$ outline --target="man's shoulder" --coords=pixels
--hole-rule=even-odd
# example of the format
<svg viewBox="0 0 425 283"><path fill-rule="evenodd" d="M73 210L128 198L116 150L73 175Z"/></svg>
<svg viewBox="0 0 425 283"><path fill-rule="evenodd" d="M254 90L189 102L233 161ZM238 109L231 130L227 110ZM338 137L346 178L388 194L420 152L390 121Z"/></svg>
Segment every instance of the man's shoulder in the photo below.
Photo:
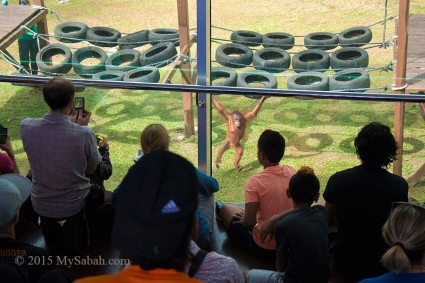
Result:
<svg viewBox="0 0 425 283"><path fill-rule="evenodd" d="M26 118L21 121L21 126L31 125L35 125L39 124L42 120L44 118Z"/></svg>
<svg viewBox="0 0 425 283"><path fill-rule="evenodd" d="M6 238L1 238L0 241L0 249L6 249L21 250L25 250L26 254L29 255L47 255L47 253L43 248L35 246L30 244L17 241L12 239Z"/></svg>

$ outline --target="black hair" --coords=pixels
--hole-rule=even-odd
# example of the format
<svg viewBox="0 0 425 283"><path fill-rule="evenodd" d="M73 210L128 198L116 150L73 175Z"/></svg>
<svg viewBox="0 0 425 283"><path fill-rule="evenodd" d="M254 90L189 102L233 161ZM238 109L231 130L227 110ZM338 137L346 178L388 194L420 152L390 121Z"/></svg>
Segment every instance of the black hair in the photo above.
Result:
<svg viewBox="0 0 425 283"><path fill-rule="evenodd" d="M306 166L302 166L297 172L297 173L292 176L289 183L289 190L291 194L292 199L296 202L301 203L306 203L310 204L315 201L320 189L320 183L312 168Z"/></svg>
<svg viewBox="0 0 425 283"><path fill-rule="evenodd" d="M283 157L285 149L285 140L283 136L279 132L267 129L260 135L258 142L258 150L263 154L264 154L268 161L272 163L279 163Z"/></svg>
<svg viewBox="0 0 425 283"><path fill-rule="evenodd" d="M356 138L354 143L358 157L361 159L364 164L387 168L396 158L398 147L398 145L388 126L382 124L378 122L372 122L372 123L365 125L360 131Z"/></svg>
<svg viewBox="0 0 425 283"><path fill-rule="evenodd" d="M44 100L52 110L64 109L73 98L75 94L75 89L72 81L55 77L47 82L43 88L43 94Z"/></svg>

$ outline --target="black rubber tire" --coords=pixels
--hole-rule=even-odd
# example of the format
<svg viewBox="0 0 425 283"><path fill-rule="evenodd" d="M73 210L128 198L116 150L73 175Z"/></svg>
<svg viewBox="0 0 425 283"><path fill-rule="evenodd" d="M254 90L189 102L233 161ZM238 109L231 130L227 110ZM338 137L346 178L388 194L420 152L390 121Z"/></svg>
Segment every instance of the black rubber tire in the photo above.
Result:
<svg viewBox="0 0 425 283"><path fill-rule="evenodd" d="M322 91L329 91L329 76L320 72L304 72L302 73L294 74L288 79L287 84L288 89L297 90L301 90Z"/></svg>
<svg viewBox="0 0 425 283"><path fill-rule="evenodd" d="M218 47L216 51L215 57L217 62L226 67L235 68L243 68L248 66L252 63L253 53L250 48L241 44L232 43L228 44L224 44ZM236 56L230 56L232 55L238 55Z"/></svg>
<svg viewBox="0 0 425 283"><path fill-rule="evenodd" d="M264 71L254 70L251 70L242 72L238 75L237 82L237 87L263 88L267 88L276 89L278 84L277 79L270 73ZM243 95L246 97L252 99L259 99L263 96L259 95ZM251 84L253 83L260 83L264 84L260 86L255 86Z"/></svg>
<svg viewBox="0 0 425 283"><path fill-rule="evenodd" d="M88 28L89 27L85 24L80 22L64 22L66 23L61 23L56 26L54 30L54 34L57 39L62 42L67 43L73 43L82 41L86 39L86 35Z"/></svg>
<svg viewBox="0 0 425 283"><path fill-rule="evenodd" d="M370 28L365 26L360 26L356 27L353 27L346 30L345 30L338 35L338 41L341 46L346 47L359 47L371 42L372 38L372 32Z"/></svg>
<svg viewBox="0 0 425 283"><path fill-rule="evenodd" d="M156 45L160 43L170 42L174 44L174 46L179 46L179 31L176 29L158 28L160 29L154 29L149 31L148 38L149 42L153 45Z"/></svg>
<svg viewBox="0 0 425 283"><path fill-rule="evenodd" d="M106 70L127 72L140 67L141 66L140 61L140 55L141 55L139 51L132 49L128 49L124 50L121 50L109 56L105 62L106 68Z"/></svg>
<svg viewBox="0 0 425 283"><path fill-rule="evenodd" d="M274 47L286 50L293 48L295 43L295 39L293 35L288 33L278 32L274 32L272 33L268 33L263 35L262 38L262 45L265 47Z"/></svg>
<svg viewBox="0 0 425 283"><path fill-rule="evenodd" d="M342 48L335 51L331 54L330 59L330 64L332 69L336 71L340 71L345 69L356 68L367 68L369 61L369 57L367 52L365 49L357 47L345 47L347 48Z"/></svg>
<svg viewBox="0 0 425 283"><path fill-rule="evenodd" d="M310 49L299 52L292 57L292 67L296 73L308 71L324 72L329 68L330 64L330 57L326 51L318 49Z"/></svg>
<svg viewBox="0 0 425 283"><path fill-rule="evenodd" d="M268 47L268 48L260 49L253 54L253 58L252 62L254 69L260 70L267 71L271 73L279 73L284 71L288 69L290 65L291 58L288 52L279 48Z"/></svg>
<svg viewBox="0 0 425 283"><path fill-rule="evenodd" d="M361 69L357 68L358 69L349 69L341 71L337 73L330 77L329 84L330 90L335 91L344 91L359 92L363 92L370 88L370 77L368 73L365 69Z"/></svg>
<svg viewBox="0 0 425 283"><path fill-rule="evenodd" d="M231 40L233 43L247 45L245 46L250 46L254 47L256 46L260 46L262 42L262 35L259 33L253 31L241 30L236 30L238 31L233 31L231 34Z"/></svg>
<svg viewBox="0 0 425 283"><path fill-rule="evenodd" d="M117 46L118 44L118 40L121 36L120 32L114 29L107 27L92 27L87 30L87 34L86 37L89 42L94 45L104 47L110 47Z"/></svg>
<svg viewBox="0 0 425 283"><path fill-rule="evenodd" d="M51 44L44 47L37 53L36 58L36 62L38 67L41 72L47 75L56 74L66 74L71 70L72 66L71 62L72 58L72 53L70 49L66 46L62 44L56 44ZM52 65L51 58L57 55L64 55L63 60L59 63Z"/></svg>
<svg viewBox="0 0 425 283"><path fill-rule="evenodd" d="M234 87L236 86L237 78L237 72L234 70L230 68L224 67L212 67L211 70L211 84L214 86L223 86ZM222 79L224 80L214 82L214 81L218 79Z"/></svg>
<svg viewBox="0 0 425 283"><path fill-rule="evenodd" d="M126 74L126 72L113 70L105 70L107 71L100 72L93 75L92 78L94 80L98 80L117 81L122 81L124 77Z"/></svg>
<svg viewBox="0 0 425 283"><path fill-rule="evenodd" d="M139 47L148 44L148 38L149 30L142 30L137 32L129 34L123 37L121 37L117 40L120 51L121 50L131 49Z"/></svg>
<svg viewBox="0 0 425 283"><path fill-rule="evenodd" d="M158 83L160 79L160 74L157 67L142 67L137 69L136 69L126 73L126 74L123 79L123 81L137 82L154 83Z"/></svg>
<svg viewBox="0 0 425 283"><path fill-rule="evenodd" d="M328 50L336 48L338 44L338 39L336 34L327 32L314 32L316 33L311 33L305 36L304 40L304 44L306 48L311 49L315 49Z"/></svg>
<svg viewBox="0 0 425 283"><path fill-rule="evenodd" d="M102 49L98 47L92 46L88 46L77 49L72 56L72 61L74 72L82 77L87 78L91 78L93 74L95 74L106 70L105 65L108 56L106 52ZM99 63L95 65L85 65L81 64L82 61L89 58L94 58L99 59Z"/></svg>
<svg viewBox="0 0 425 283"><path fill-rule="evenodd" d="M141 66L147 66L154 65L159 68L167 65L171 63L173 58L177 53L176 47L170 42L163 42L165 43L160 43L142 52L140 56L140 60Z"/></svg>

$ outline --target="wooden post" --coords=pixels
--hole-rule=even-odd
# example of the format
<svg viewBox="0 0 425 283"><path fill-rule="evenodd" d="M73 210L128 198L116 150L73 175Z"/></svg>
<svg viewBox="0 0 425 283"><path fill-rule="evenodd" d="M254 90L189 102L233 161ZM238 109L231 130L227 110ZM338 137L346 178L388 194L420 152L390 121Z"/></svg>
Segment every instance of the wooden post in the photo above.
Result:
<svg viewBox="0 0 425 283"><path fill-rule="evenodd" d="M406 64L407 58L408 36L409 8L410 0L400 0L399 5L399 9L397 25L397 34L395 56L396 58L394 80L394 89L401 88L406 84ZM402 165L403 143L404 119L405 102L395 102L394 127L395 137L399 145L399 151L396 160L393 165L393 173L402 176ZM405 88L397 90L393 90L394 94L405 94Z"/></svg>
<svg viewBox="0 0 425 283"><path fill-rule="evenodd" d="M37 24L38 33L47 35L48 34L48 30L47 21L46 17L43 17ZM44 0L33 0L33 4L36 5L45 7L44 6ZM43 40L39 40L39 43L40 49L49 44L47 41Z"/></svg>
<svg viewBox="0 0 425 283"><path fill-rule="evenodd" d="M189 30L188 7L188 0L177 0L178 16L179 31L180 47L181 53L185 55L190 57L190 48L185 49L187 50L182 50L184 46L189 46ZM183 95L184 124L185 132L185 137L188 138L195 134L194 125L192 94L189 92L184 92ZM190 62L183 62L180 67L182 71L182 84L191 84L184 78L191 78L191 66ZM185 76L183 75L183 71L187 75Z"/></svg>

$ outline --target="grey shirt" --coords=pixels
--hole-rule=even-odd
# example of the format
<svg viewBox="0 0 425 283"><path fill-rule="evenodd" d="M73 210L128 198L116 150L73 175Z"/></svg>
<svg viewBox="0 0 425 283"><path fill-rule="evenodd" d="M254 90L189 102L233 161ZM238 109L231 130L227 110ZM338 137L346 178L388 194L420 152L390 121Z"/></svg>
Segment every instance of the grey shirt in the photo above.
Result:
<svg viewBox="0 0 425 283"><path fill-rule="evenodd" d="M50 112L42 118L36 119L24 119L21 123L21 136L24 148L27 154L32 172L33 188L31 198L35 211L42 216L60 218L74 215L82 208L85 198L89 192L90 181L85 172L94 172L101 160L101 156L98 150L94 132L90 128L71 122L68 116Z"/></svg>

